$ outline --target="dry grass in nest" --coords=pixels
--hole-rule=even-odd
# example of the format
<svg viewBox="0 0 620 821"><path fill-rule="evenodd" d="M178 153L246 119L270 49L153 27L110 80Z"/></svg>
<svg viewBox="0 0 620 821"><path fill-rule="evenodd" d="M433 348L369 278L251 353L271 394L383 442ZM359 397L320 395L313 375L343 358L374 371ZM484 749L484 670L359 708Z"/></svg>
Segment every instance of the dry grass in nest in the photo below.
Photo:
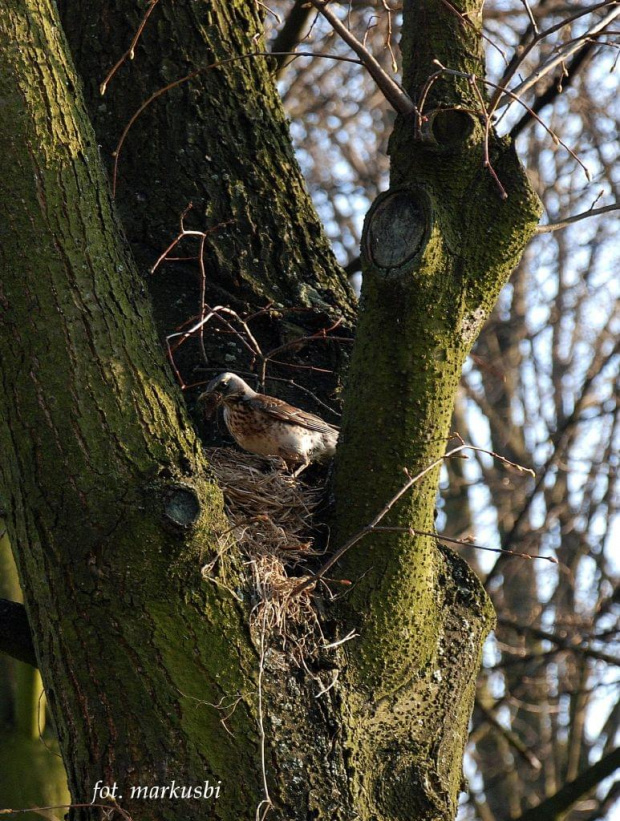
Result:
<svg viewBox="0 0 620 821"><path fill-rule="evenodd" d="M284 644L290 641L296 646L306 641L318 626L311 598L312 586L293 598L290 594L304 578L299 576L290 576L287 570L313 554L311 533L313 516L322 496L322 489L305 485L283 470L281 459L268 460L248 453L228 448L215 448L207 450L207 458L223 491L230 529L220 536L220 551L217 557L203 568L203 575L215 581L213 572L220 554L234 546L246 556L252 588L258 602L253 612L252 622L281 636Z"/></svg>
<svg viewBox="0 0 620 821"><path fill-rule="evenodd" d="M297 560L311 551L312 543L309 533L312 527L312 518L321 497L321 489L306 486L278 467L282 464L279 459L268 460L243 452L227 448L216 448L208 451L207 456L224 494L228 517L234 529L236 543L250 556L279 556L289 562ZM273 467L264 470L267 461L272 461Z"/></svg>

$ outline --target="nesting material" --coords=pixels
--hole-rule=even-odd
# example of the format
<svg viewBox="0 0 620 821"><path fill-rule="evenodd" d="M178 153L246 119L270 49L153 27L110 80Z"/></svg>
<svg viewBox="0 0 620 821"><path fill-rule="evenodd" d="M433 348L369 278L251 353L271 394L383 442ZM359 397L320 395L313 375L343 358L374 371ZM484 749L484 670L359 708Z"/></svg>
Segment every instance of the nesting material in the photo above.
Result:
<svg viewBox="0 0 620 821"><path fill-rule="evenodd" d="M279 648L301 665L325 643L312 599L314 584L292 595L308 575L290 575L290 569L314 554L312 534L313 518L322 496L322 487L309 487L290 474L280 458L267 459L231 448L215 448L207 450L207 458L223 492L230 528L219 536L219 551L216 557L203 568L203 577L218 584L217 567L220 556L228 550L239 550L245 557L248 581L254 602L250 622L251 631L263 657L266 636L278 637Z"/></svg>
<svg viewBox="0 0 620 821"><path fill-rule="evenodd" d="M207 457L224 494L227 512L235 540L241 549L251 558L263 556L278 556L292 563L311 552L312 547L311 528L313 515L320 500L321 489L306 486L283 469L283 463L278 459L267 460L245 452L227 448L214 448L207 451Z"/></svg>
<svg viewBox="0 0 620 821"><path fill-rule="evenodd" d="M297 576L289 577L286 572L286 567L280 559L264 555L248 561L251 574L252 584L258 601L252 612L250 624L254 636L258 643L263 643L266 634L279 636L282 650L287 651L299 663L303 663L304 656L312 656L323 636L311 596L313 587L309 587L295 596L290 595L303 579Z"/></svg>

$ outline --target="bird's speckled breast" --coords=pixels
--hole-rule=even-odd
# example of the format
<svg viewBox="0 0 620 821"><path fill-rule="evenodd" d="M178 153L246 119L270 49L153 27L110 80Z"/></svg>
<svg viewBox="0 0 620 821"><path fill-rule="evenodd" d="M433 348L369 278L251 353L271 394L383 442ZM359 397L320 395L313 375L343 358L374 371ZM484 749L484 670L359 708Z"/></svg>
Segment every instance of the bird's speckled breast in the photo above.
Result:
<svg viewBox="0 0 620 821"><path fill-rule="evenodd" d="M244 405L243 401L226 403L224 407L224 419L229 431L237 443L246 450L264 456L277 456L289 462L303 462L307 460L318 445L321 435L296 425L276 421L267 416Z"/></svg>

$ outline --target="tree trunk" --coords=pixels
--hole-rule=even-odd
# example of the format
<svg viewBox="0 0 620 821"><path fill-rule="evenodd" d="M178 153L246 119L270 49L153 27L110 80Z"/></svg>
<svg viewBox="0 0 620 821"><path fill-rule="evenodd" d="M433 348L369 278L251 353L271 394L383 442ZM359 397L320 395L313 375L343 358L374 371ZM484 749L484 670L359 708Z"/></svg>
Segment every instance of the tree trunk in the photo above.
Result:
<svg viewBox="0 0 620 821"><path fill-rule="evenodd" d="M199 568L219 551L218 535L226 531L222 501L163 359L143 290L125 246L72 67L50 0L14 0L0 22L4 127L0 136L0 180L2 202L1 375L6 401L0 421L1 483L31 626L75 802L90 802L97 782L117 786L118 801L133 819L251 819L268 793L274 819L452 819L461 783L461 764L482 642L493 620L486 596L466 564L431 538L391 533L373 534L346 554L336 571L357 584L327 615L329 631L340 638L355 628L360 635L318 666L340 672L339 684L317 700L315 681L276 644L248 631L251 593L238 558L230 551L222 558L218 585L203 582ZM335 481L334 547L366 525L403 484L403 468L419 472L444 453L453 400L464 358L535 225L539 208L510 145L491 137L491 159L509 196L503 203L483 161L484 128L470 112L479 103L468 81L446 76L427 95L427 122L401 117L392 139L392 188L372 208L365 231L363 305L351 369ZM129 135L118 181L120 210L135 252L149 262L167 245L175 218L191 197L210 227L232 218L234 223L209 235L209 282L215 295L257 308L267 301L325 316L352 315L350 297L301 184L273 84L261 57L200 73L197 92L189 83L152 103ZM176 67L251 52L259 23L254 3L213 3L160 12L158 24L146 27L138 55L158 66L160 85L177 79ZM405 6L405 89L417 100L437 57L462 72L483 74L479 30L466 27L438 0L425 0ZM438 467L389 513L385 525L432 531ZM124 94L95 103L94 69L101 57L78 47L99 140L128 121ZM131 799L131 787L170 784L222 784L217 802ZM90 31L77 25L87 6L65 2L64 14L74 44L104 41L116 27L105 11ZM240 701L225 726L215 705L238 695ZM96 811L77 808L74 818L98 817ZM468 19L476 21L477 5L468 2ZM148 95L136 82L135 104ZM175 64L161 55L173 44Z"/></svg>
<svg viewBox="0 0 620 821"><path fill-rule="evenodd" d="M246 616L222 587L205 586L200 577L201 559L217 548L216 532L225 529L220 496L184 414L155 336L151 316L131 261L122 243L97 153L95 138L86 117L50 2L14 2L0 22L2 66L0 88L6 125L0 138L2 204L2 385L5 398L0 429L2 486L8 509L7 520L44 682L54 715L74 801L90 801L96 781L118 782L124 805L137 818L175 818L178 810L168 801L143 806L128 799L128 784L165 784L171 775L181 783L230 778L230 786L221 802L222 817L237 817L239 805L251 806L261 789L255 754L255 706L251 697L235 712L235 739L226 732L215 711L196 709L191 697L217 703L223 694L244 690L243 680L255 676L255 656L246 632ZM204 817L201 802L190 802L182 809L185 818Z"/></svg>
<svg viewBox="0 0 620 821"><path fill-rule="evenodd" d="M309 197L291 145L285 115L270 72L275 62L261 57L237 60L233 58L264 50L261 7L257 3L232 0L156 6L135 48L135 60L124 62L102 97L99 88L109 69L127 49L144 13L133 0L94 5L87 0L60 0L61 17L84 86L87 106L110 171L114 148L131 117L154 92L200 68L205 70L163 95L145 109L130 130L118 162L117 203L138 264L149 267L178 232L178 218L191 201L194 207L187 219L188 226L201 229L223 225L209 236L206 247L210 288L218 300L236 307L249 303L253 308L274 301L278 306L304 308L353 318L353 298L345 275L338 266ZM178 302L184 268L176 266L173 279L154 281L155 297L161 301L171 328L171 295ZM206 67L224 61L217 69Z"/></svg>
<svg viewBox="0 0 620 821"><path fill-rule="evenodd" d="M469 0L457 6L469 24L439 0L408 0L403 7L403 86L415 103L425 106L420 115L399 116L391 142L391 187L376 200L367 217L362 242L363 281L360 316L345 398L345 412L336 473L337 535L340 542L366 525L404 483L403 469L414 475L439 459L446 450L451 414L463 362L540 217L540 205L509 141L489 135L489 155L506 195L505 199L485 164L485 128L478 115L480 99L468 77L484 77L480 3ZM405 531L377 533L347 553L339 569L346 577L360 580L345 603L360 638L348 645L347 681L355 694L350 726L360 794L368 804L364 818L450 818L455 812L461 776L461 763L482 641L491 624L490 607L479 582L462 559L425 536L410 537L408 528L432 533L439 472L438 465L389 514L382 524ZM428 80L437 70L436 60L463 76L443 74L429 88Z"/></svg>

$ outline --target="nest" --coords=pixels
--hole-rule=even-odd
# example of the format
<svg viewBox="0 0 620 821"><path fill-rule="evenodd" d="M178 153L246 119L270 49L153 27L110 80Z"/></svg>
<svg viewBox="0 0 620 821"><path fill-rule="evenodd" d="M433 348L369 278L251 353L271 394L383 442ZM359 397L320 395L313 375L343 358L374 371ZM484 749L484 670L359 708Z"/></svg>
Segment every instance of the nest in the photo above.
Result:
<svg viewBox="0 0 620 821"><path fill-rule="evenodd" d="M276 459L266 459L247 453L227 448L214 448L207 452L208 459L224 495L228 517L234 531L235 541L248 556L279 556L290 563L312 552L313 539L309 536L312 526L312 519L321 498L321 489L306 486L297 479L282 470L283 461Z"/></svg>
<svg viewBox="0 0 620 821"><path fill-rule="evenodd" d="M283 462L279 459L267 459L228 448L215 448L207 450L207 458L223 492L230 528L219 536L220 548L217 557L203 568L203 577L216 581L214 573L219 557L228 549L239 549L245 557L249 584L256 602L252 615L252 625L260 630L278 634L285 645L289 642L299 648L308 644L308 640L319 626L311 599L312 585L306 588L298 595L290 595L309 576L291 575L289 570L315 554L312 535L313 518L322 496L322 489L305 485L285 471Z"/></svg>

